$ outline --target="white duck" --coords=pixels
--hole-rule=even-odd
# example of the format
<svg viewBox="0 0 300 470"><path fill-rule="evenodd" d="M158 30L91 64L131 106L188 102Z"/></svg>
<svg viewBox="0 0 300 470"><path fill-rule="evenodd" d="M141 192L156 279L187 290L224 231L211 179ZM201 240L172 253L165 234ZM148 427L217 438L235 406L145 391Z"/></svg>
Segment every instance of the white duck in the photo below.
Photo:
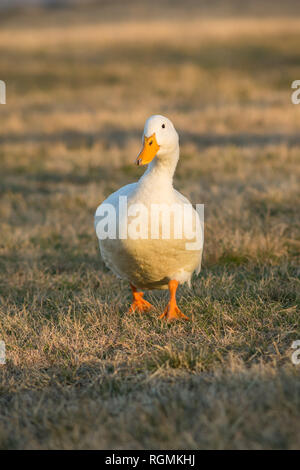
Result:
<svg viewBox="0 0 300 470"><path fill-rule="evenodd" d="M143 147L136 160L137 165L149 164L146 171L137 183L127 185L110 195L98 208L95 215L95 225L100 247L101 254L106 265L118 276L129 282L133 293L133 300L129 312L137 311L142 312L152 309L152 305L143 298L143 293L137 289L169 289L170 295L169 303L160 318L190 320L178 308L176 302L176 291L179 283L190 282L193 271L200 272L203 243L202 229L198 214L187 199L173 188L173 177L179 157L179 140L178 135L171 121L163 116L154 114L146 122L143 135ZM176 232L175 226L164 233L163 225L167 219L160 219L153 215L158 207L163 210L171 209L170 226L172 221L189 227L190 234ZM104 238L99 232L99 222L102 228L111 224L113 237ZM104 214L109 214L109 219L103 220ZM127 211L123 209L125 200L127 204ZM106 208L113 208L112 212Z"/></svg>

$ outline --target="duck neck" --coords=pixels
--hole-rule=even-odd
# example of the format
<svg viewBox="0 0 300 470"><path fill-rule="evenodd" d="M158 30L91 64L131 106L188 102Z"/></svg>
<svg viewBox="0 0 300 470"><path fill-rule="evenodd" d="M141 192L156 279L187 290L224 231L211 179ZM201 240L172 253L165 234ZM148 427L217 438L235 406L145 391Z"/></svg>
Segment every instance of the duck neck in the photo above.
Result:
<svg viewBox="0 0 300 470"><path fill-rule="evenodd" d="M173 178L179 157L179 146L174 151L160 158L155 157L148 166L148 168L140 179L138 183L144 186L148 185L153 188L158 187L168 189L166 188L173 189Z"/></svg>

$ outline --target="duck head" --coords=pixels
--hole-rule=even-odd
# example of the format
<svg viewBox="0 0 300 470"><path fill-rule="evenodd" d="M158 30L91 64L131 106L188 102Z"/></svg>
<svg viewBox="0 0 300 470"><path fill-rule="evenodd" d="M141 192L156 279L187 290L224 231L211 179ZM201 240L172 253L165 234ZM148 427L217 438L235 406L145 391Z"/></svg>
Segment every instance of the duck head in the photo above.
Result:
<svg viewBox="0 0 300 470"><path fill-rule="evenodd" d="M167 118L161 115L154 115L146 120L142 139L143 147L136 160L136 165L145 165L150 163L155 157L158 159L164 159L171 156L175 153L177 154L177 150L179 145L179 138L172 122Z"/></svg>

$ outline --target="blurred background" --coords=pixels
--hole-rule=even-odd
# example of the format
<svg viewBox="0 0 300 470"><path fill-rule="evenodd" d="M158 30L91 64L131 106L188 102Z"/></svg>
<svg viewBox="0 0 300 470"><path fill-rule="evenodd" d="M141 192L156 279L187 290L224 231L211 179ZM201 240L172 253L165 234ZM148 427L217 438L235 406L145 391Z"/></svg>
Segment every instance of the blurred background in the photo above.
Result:
<svg viewBox="0 0 300 470"><path fill-rule="evenodd" d="M0 0L0 80L7 82L6 104L0 106L0 332L7 345L7 367L1 370L0 445L5 448L101 448L246 448L299 448L299 375L289 359L291 341L299 338L299 206L300 106L291 104L291 83L300 77L300 2L296 0L182 0L65 0ZM129 301L129 287L115 279L101 262L92 217L99 203L114 190L139 178L144 170L135 166L145 120L154 113L169 116L180 134L181 156L175 177L175 186L194 203L205 203L205 246L202 275L194 281L192 293L183 287L178 305L194 320L190 325L162 328L154 318L128 318L125 314ZM151 300L160 312L166 300L153 295Z"/></svg>

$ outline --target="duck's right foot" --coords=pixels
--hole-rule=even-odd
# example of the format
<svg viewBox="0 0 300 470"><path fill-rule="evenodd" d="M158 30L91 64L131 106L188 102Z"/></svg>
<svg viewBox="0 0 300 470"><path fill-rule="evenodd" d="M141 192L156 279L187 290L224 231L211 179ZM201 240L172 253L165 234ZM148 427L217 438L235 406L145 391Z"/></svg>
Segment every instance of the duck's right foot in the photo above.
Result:
<svg viewBox="0 0 300 470"><path fill-rule="evenodd" d="M142 292L138 292L136 288L131 284L130 283L131 287L133 296L133 301L127 313L133 313L137 311L137 312L142 313L146 312L154 308L152 304L151 304L143 298L144 293Z"/></svg>

